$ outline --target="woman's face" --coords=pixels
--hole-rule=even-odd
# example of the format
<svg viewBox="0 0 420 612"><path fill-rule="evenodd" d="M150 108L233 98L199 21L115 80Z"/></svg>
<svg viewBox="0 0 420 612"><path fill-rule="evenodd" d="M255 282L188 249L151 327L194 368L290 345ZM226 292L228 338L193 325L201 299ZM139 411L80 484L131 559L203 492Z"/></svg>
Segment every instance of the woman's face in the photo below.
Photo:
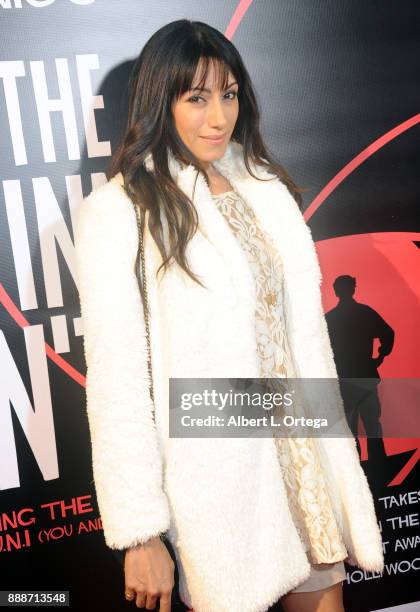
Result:
<svg viewBox="0 0 420 612"><path fill-rule="evenodd" d="M218 90L214 82L215 78L213 65L210 64L206 83L203 91L193 90L199 80L195 80L192 85L193 89L184 93L172 106L172 110L176 128L180 137L184 143L203 164L206 169L212 161L223 156L229 142L237 120L239 111L238 94L238 86L231 72L229 72L228 87L225 91ZM207 137L219 137L217 141Z"/></svg>

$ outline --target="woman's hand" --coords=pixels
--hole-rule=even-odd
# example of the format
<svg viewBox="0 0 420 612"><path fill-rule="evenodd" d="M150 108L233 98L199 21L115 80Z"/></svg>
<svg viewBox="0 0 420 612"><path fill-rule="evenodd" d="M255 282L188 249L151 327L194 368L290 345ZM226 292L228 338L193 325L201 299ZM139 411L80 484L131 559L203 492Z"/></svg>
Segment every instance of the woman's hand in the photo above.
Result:
<svg viewBox="0 0 420 612"><path fill-rule="evenodd" d="M125 582L125 588L126 598L135 601L137 607L152 610L156 607L158 598L160 597L160 612L171 612L171 595L174 584L174 575L175 565L164 543L158 535L144 543L131 548L127 549L124 562Z"/></svg>

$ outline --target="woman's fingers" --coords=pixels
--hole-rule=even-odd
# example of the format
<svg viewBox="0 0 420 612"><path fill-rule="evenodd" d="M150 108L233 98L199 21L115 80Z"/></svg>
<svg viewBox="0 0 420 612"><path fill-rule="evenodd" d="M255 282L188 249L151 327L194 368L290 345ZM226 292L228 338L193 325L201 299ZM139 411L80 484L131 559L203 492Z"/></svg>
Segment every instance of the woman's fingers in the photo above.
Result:
<svg viewBox="0 0 420 612"><path fill-rule="evenodd" d="M146 606L146 592L143 590L139 590L138 592L137 590L136 602L136 606L139 608L145 608Z"/></svg>
<svg viewBox="0 0 420 612"><path fill-rule="evenodd" d="M145 608L148 610L153 610L157 607L158 594L152 593L154 594L148 593L147 596Z"/></svg>
<svg viewBox="0 0 420 612"><path fill-rule="evenodd" d="M147 595L145 588L141 586L140 587L128 586L126 584L125 591L125 598L129 601L135 601L136 606L143 609L146 605L146 601Z"/></svg>
<svg viewBox="0 0 420 612"><path fill-rule="evenodd" d="M160 612L171 612L171 591L162 594L159 599L159 594L153 594L147 593L143 590L138 590L137 592L133 589L125 588L125 596L128 601L135 601L136 606L139 608L144 608L148 610L154 610L157 605L157 600L160 599Z"/></svg>
<svg viewBox="0 0 420 612"><path fill-rule="evenodd" d="M148 593L144 588L138 589L126 587L125 590L125 598L129 601L135 601L136 606L139 608L144 608L148 610L153 610L156 608L158 598L160 601L160 612L171 612L171 599L172 589L168 589L160 595L157 593Z"/></svg>
<svg viewBox="0 0 420 612"><path fill-rule="evenodd" d="M160 600L160 612L171 612L171 590L169 593L167 592L161 595Z"/></svg>
<svg viewBox="0 0 420 612"><path fill-rule="evenodd" d="M133 589L126 587L125 592L125 598L130 601L136 598L136 591Z"/></svg>

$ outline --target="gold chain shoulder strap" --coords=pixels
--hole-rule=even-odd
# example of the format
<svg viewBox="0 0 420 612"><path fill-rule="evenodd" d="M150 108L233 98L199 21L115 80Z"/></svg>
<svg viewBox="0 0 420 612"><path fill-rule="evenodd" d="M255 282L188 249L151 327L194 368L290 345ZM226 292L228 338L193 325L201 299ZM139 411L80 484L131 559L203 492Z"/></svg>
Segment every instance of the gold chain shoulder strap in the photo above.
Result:
<svg viewBox="0 0 420 612"><path fill-rule="evenodd" d="M145 211L135 204L134 205L136 214L139 240L140 254L140 272L138 279L142 284L144 298L143 303L147 345L148 357L148 368L150 380L149 391L153 404L154 402L153 382L152 375L151 352L150 338L149 315L149 309L147 287L145 269L144 237L145 217Z"/></svg>

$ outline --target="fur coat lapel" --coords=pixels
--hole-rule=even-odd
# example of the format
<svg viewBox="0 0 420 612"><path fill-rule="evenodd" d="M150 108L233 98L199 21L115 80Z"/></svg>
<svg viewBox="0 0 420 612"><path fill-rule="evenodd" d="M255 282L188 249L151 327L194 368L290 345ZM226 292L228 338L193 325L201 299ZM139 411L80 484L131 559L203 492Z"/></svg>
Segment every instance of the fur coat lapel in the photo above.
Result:
<svg viewBox="0 0 420 612"><path fill-rule="evenodd" d="M255 307L256 294L254 280L244 252L238 243L226 221L214 204L209 188L203 176L198 174L192 165L182 169L180 165L169 153L169 167L172 175L181 189L191 198L198 213L199 223L198 231L208 240L223 260L235 289L239 301L251 308ZM243 191L247 185L243 185L243 170L240 163L239 148L235 148L235 143L229 143L228 147L222 162L216 162L215 166L222 164L225 175ZM153 170L153 164L150 154L145 162L149 170Z"/></svg>

